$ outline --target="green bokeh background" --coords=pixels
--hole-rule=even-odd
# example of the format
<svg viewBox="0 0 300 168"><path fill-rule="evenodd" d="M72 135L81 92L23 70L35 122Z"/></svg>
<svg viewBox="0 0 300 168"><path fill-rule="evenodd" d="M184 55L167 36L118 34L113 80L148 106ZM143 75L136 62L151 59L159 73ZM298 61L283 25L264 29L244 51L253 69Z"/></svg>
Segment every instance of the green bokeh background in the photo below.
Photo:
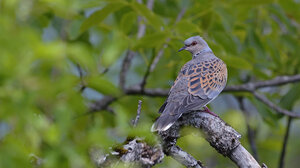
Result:
<svg viewBox="0 0 300 168"><path fill-rule="evenodd" d="M165 98L157 98L142 96L124 96L118 85L121 63L128 49L136 52L132 65L128 73L126 87L140 83L152 57L167 43L164 53L153 73L149 77L146 88L170 88L181 66L192 57L186 52L176 53L182 45L183 40L193 35L201 35L208 42L215 54L227 63L229 74L228 85L240 84L251 81L266 80L282 75L293 75L300 72L300 0L231 0L227 1L215 0L155 0L152 12L145 6L146 2L140 4L133 0L0 0L0 168L19 167L34 167L31 162L35 156L43 159L42 167L95 167L89 157L89 151L93 146L107 150L112 146L122 142L129 135L144 137L151 142L157 142L156 137L149 130ZM285 116L280 116L258 101L251 94L241 93L226 93L219 96L209 107L242 134L241 142L250 152L244 113L239 109L236 96L243 96L249 115L250 127L256 130L256 142L260 161L265 163L270 167L277 167L287 120ZM216 152L201 136L195 129L185 129L186 134L192 132L179 140L178 145L210 167L234 167L233 163ZM260 92L280 106L296 112L300 110L300 84L290 84L280 87L264 89ZM299 167L300 145L300 121L293 120L290 137L287 148L286 167ZM84 115L88 110L89 105L107 95L119 97L110 107L114 112L102 111L88 115ZM130 122L136 115L137 103L139 99L143 101L141 118L137 128L132 128ZM163 162L154 167L184 167L170 157L166 157ZM147 26L145 34L141 39L137 38L138 16L143 16L141 22ZM83 69L83 81L88 87L80 93L81 80L78 73L77 64ZM177 16L185 7L186 11L180 21L176 22Z"/></svg>

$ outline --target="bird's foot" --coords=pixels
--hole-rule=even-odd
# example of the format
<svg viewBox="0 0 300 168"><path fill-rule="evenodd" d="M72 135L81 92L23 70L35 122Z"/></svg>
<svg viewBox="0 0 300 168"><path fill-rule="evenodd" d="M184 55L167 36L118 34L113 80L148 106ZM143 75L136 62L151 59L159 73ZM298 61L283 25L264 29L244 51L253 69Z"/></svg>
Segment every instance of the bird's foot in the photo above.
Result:
<svg viewBox="0 0 300 168"><path fill-rule="evenodd" d="M218 115L208 109L208 107L204 106L203 109L204 107L204 111L202 111L212 115L216 117L220 117Z"/></svg>

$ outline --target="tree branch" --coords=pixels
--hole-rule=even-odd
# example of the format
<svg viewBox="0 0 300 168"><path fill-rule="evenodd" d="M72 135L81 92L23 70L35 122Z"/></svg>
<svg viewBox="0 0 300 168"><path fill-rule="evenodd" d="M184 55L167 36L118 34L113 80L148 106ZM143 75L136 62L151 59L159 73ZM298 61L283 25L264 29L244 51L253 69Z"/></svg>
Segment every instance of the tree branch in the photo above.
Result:
<svg viewBox="0 0 300 168"><path fill-rule="evenodd" d="M144 36L144 35L146 31L146 26L142 21L142 17L140 16L138 16L138 20L139 24L138 29L137 38L139 39ZM154 2L154 0L148 0L147 3L147 8L151 10L152 10ZM142 0L137 0L138 3L142 3Z"/></svg>
<svg viewBox="0 0 300 168"><path fill-rule="evenodd" d="M166 154L170 155L179 162L186 166L192 167L197 165L186 164L186 160L181 160L173 156L182 155L173 148L177 148L176 145L177 139L181 137L180 132L181 127L186 126L192 126L201 130L204 134L206 139L212 147L213 147L221 154L225 156L230 158L238 167L247 168L245 167L259 168L260 166L257 162L247 150L241 145L239 140L241 137L241 135L231 127L219 118L203 112L196 111L184 114L171 128L163 132L159 132L163 142L163 148Z"/></svg>
<svg viewBox="0 0 300 168"><path fill-rule="evenodd" d="M136 54L136 52L129 50L128 50L126 55L122 63L122 66L119 79L119 85L123 91L125 89L126 77L127 71L129 70L131 63L132 60ZM146 26L143 22L142 24L142 17L140 16L138 16L138 24L139 22L138 28L137 39L139 39L143 37L146 31ZM147 9L148 7L151 11L152 10L154 2L154 0L148 0L147 3ZM137 0L138 3L142 3L142 0Z"/></svg>
<svg viewBox="0 0 300 168"><path fill-rule="evenodd" d="M125 91L125 87L126 79L127 72L129 69L131 64L131 60L132 60L136 53L134 51L128 50L124 59L122 63L122 65L120 73L119 81L119 85L123 91L124 89Z"/></svg>
<svg viewBox="0 0 300 168"><path fill-rule="evenodd" d="M250 114L248 110L245 108L244 101L243 102L244 98L242 97L237 97L237 98L239 105L240 109L243 113L245 118L247 130L247 135L251 150L252 150L254 158L259 162L257 149L255 141L255 132L256 132L255 130L251 128L249 118L250 118Z"/></svg>
<svg viewBox="0 0 300 168"><path fill-rule="evenodd" d="M253 95L259 100L263 103L268 106L272 109L279 113L292 117L296 118L300 118L300 114L298 113L294 113L285 109L283 109L276 105L265 97L266 96L261 95L256 92L253 92Z"/></svg>
<svg viewBox="0 0 300 168"><path fill-rule="evenodd" d="M169 37L166 41L166 45L165 43L162 48L159 51L157 55L152 57L149 65L147 68L146 72L140 85L143 93L143 91L144 91L146 83L147 83L147 80L151 72L153 72L156 66L163 55L164 54L164 50L168 47L167 43L171 40L170 39ZM186 10L186 8L183 8L178 15L176 19L175 23L179 22L182 18Z"/></svg>
<svg viewBox="0 0 300 168"><path fill-rule="evenodd" d="M113 150L109 153L104 153L102 149L96 148L91 148L89 153L92 161L96 166L100 168L107 167L118 167L121 162L122 166L123 164L127 167L142 167L149 168L161 162L164 157L164 154L161 148L161 146L152 146L146 143L143 139L139 138L135 138L133 139L128 139L122 144L118 145L118 147L113 148Z"/></svg>
<svg viewBox="0 0 300 168"><path fill-rule="evenodd" d="M226 87L223 92L233 92L238 91L238 92L242 91L246 91L251 92L254 90L266 87L270 87L283 85L285 84L299 82L300 80L300 74L292 76L279 76L275 78L270 80L254 82L250 82L245 84L240 85L230 86Z"/></svg>
<svg viewBox="0 0 300 168"><path fill-rule="evenodd" d="M83 78L84 74L83 76L83 71L80 65L77 63L76 66L77 69L79 74L80 80L80 92L83 92L86 87L86 85Z"/></svg>
<svg viewBox="0 0 300 168"><path fill-rule="evenodd" d="M260 88L278 86L285 84L291 83L300 82L300 75L295 75L293 76L280 76L270 80L265 81L251 82L244 84L240 85L228 86L222 91L225 92L242 92L244 91L252 93L257 99L261 101L272 109L279 113L292 117L296 118L300 118L300 114L291 112L287 110L281 108L273 103L265 97L262 95L258 94L255 90ZM138 95L142 94L143 95L155 97L158 96L167 96L169 92L169 90L162 89L156 88L158 89L143 89L139 86L133 86L135 87L128 88L125 93L129 95Z"/></svg>
<svg viewBox="0 0 300 168"><path fill-rule="evenodd" d="M204 167L201 162L197 160L192 156L186 152L184 151L179 147L175 145L171 145L173 146L168 147L166 153L176 160L177 161L182 164L186 166L186 167L199 168L204 168Z"/></svg>
<svg viewBox="0 0 300 168"><path fill-rule="evenodd" d="M280 76L270 80L254 82L250 82L245 84L228 86L221 92L244 92L242 91L250 92L254 91L254 90L266 87L271 87L278 86L291 83L300 82L300 75L296 75L292 76ZM168 96L169 90L165 89L158 88L154 89L144 89L144 92L142 92L141 88L137 86L133 86L133 87L127 89L126 92L128 94L136 95L141 94L148 96L154 96L152 97L159 96L157 97L161 96L163 97Z"/></svg>
<svg viewBox="0 0 300 168"><path fill-rule="evenodd" d="M290 111L281 108L273 103L264 96L257 93L255 90L256 89L267 87L278 86L285 84L291 83L300 82L300 75L295 75L293 76L283 76L277 77L273 79L265 81L253 82L246 83L246 84L231 86L226 87L223 91L224 92L237 92L237 91L241 92L246 91L251 93L259 100L277 112L294 118L300 118L300 114L298 113L294 113ZM152 89L142 89L142 87L138 85L137 86L133 86L124 90L125 95L143 95L153 97L164 97L168 96L169 90L165 89L158 88ZM94 105L91 111L97 111L103 109L102 107L98 108L96 107L100 105ZM101 106L104 103L100 103Z"/></svg>
<svg viewBox="0 0 300 168"><path fill-rule="evenodd" d="M142 101L140 100L138 101L138 105L137 114L135 120L133 120L133 127L137 127L136 126L138 122L140 117L141 109Z"/></svg>
<svg viewBox="0 0 300 168"><path fill-rule="evenodd" d="M279 162L279 166L277 167L281 168L284 168L284 161L286 150L288 140L291 126L292 120L292 119L293 118L289 117L288 118L287 126L285 134L282 148L280 157Z"/></svg>
<svg viewBox="0 0 300 168"><path fill-rule="evenodd" d="M107 108L109 105L110 104L118 99L116 97L106 96L105 97L99 100L92 104L91 105L89 108L89 112L85 114L87 114L92 113L98 111L107 109Z"/></svg>

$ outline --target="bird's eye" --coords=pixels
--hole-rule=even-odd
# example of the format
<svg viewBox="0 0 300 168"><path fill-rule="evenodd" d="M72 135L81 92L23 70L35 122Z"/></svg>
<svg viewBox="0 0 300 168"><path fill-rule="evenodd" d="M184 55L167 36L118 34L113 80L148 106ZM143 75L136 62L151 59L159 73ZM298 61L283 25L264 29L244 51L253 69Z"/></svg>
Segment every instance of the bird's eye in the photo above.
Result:
<svg viewBox="0 0 300 168"><path fill-rule="evenodd" d="M193 46L197 44L197 42L196 41L192 42L191 46L192 45Z"/></svg>

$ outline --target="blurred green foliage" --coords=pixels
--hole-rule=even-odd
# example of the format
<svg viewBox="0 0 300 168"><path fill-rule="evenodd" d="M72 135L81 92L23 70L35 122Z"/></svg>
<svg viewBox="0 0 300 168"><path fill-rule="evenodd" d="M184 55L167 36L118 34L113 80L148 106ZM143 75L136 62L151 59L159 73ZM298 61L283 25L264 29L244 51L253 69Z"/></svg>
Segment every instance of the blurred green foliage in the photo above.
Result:
<svg viewBox="0 0 300 168"><path fill-rule="evenodd" d="M164 98L152 98L141 96L124 96L118 85L118 81L121 63L128 49L138 52L127 76L127 86L137 84L141 81L152 56L157 54L164 44L168 45L161 59L153 73L151 73L146 88L169 88L175 78L180 67L192 57L187 53L177 53L184 39L193 35L201 35L206 39L216 55L225 61L229 70L229 85L242 83L254 80L265 80L281 75L292 75L300 72L300 2L296 0L275 1L271 0L232 0L228 1L210 0L156 0L152 11L144 5L133 0L2 0L0 3L0 167L31 167L32 155L43 158L42 167L94 167L89 157L89 149L94 146L106 149L124 140L128 135L144 137L150 142L156 143L155 136L149 131L151 125ZM260 159L270 167L277 166L286 121L248 94L237 93L237 95L247 97L248 103L256 106L249 111L254 114L250 126L257 129L257 142ZM218 154L197 133L181 138L178 145L211 167L232 167L230 160ZM221 96L218 101L223 104L212 104L212 108L243 135L242 143L248 148L245 124L241 111L233 106L231 102ZM289 85L277 88L270 88L263 90L271 100L290 110L299 108L299 96L300 85ZM293 128L288 146L286 167L298 167L300 129ZM110 106L115 113L103 111L90 115L81 116L88 111L87 105L105 95L111 95L120 98ZM141 119L137 128L132 128L129 122L135 117L138 99L143 99ZM137 38L138 24L137 16L142 16L141 23L146 24L146 33L141 39ZM168 157L156 167L183 167ZM80 86L83 82L89 87L80 94ZM186 11L180 20L176 22L178 15L184 8ZM76 65L80 65L83 75L82 82ZM295 127L299 128L299 121L294 121ZM231 95L231 101L236 101Z"/></svg>

